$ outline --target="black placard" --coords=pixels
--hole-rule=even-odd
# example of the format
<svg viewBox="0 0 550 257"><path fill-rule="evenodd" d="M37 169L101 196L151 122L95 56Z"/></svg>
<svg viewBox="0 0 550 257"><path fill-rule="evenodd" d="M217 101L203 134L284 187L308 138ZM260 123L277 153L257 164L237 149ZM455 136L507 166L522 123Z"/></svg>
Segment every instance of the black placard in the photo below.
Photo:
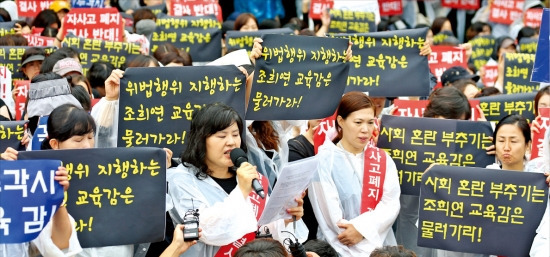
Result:
<svg viewBox="0 0 550 257"><path fill-rule="evenodd" d="M489 138L493 133L492 128L489 122L470 121L427 118L415 118L384 115L381 121L381 128L377 146L387 151L394 161L396 165L401 186L401 194L418 195L423 172L433 163L452 166L468 166L485 167L494 162L494 157L487 154L485 149L493 144Z"/></svg>
<svg viewBox="0 0 550 257"><path fill-rule="evenodd" d="M268 34L283 34L288 35L293 34L292 29L288 28L281 28L279 29L267 29L255 31L236 31L234 30L226 32L226 44L227 52L229 52L240 49L245 49L250 52L252 50L254 38L262 36Z"/></svg>
<svg viewBox="0 0 550 257"><path fill-rule="evenodd" d="M336 34L331 36L349 38L353 44L352 48L353 52L353 56L349 63L350 67L349 75L347 81L346 92L353 91L359 91L368 92L370 96L384 96L388 97L409 96L425 96L429 95L429 73L430 73L427 56L419 56L420 50L424 45L427 28L416 29L369 33L361 34Z"/></svg>
<svg viewBox="0 0 550 257"><path fill-rule="evenodd" d="M164 236L165 216L166 178L166 154L164 150L156 148L137 147L131 148L74 149L68 150L56 150L21 152L17 155L19 160L33 159L46 159L61 160L69 175L70 185L68 192L67 210L75 220L79 242L82 247L96 247L145 243L161 241Z"/></svg>
<svg viewBox="0 0 550 257"><path fill-rule="evenodd" d="M16 33L14 27L15 29L15 21L11 21L7 22L0 22L0 36L11 35Z"/></svg>
<svg viewBox="0 0 550 257"><path fill-rule="evenodd" d="M176 156L185 150L186 135L189 130L193 113L209 103L221 102L233 107L244 118L245 75L233 65L228 66L205 66L138 68L130 68L125 71L124 76L121 80L119 107L118 147L150 146L170 148Z"/></svg>
<svg viewBox="0 0 550 257"><path fill-rule="evenodd" d="M491 57L493 53L495 42L495 38L489 35L483 36L477 36L468 42L472 45L472 53L469 59L469 63L472 63L478 71L480 68L484 66Z"/></svg>
<svg viewBox="0 0 550 257"><path fill-rule="evenodd" d="M76 37L72 35L68 35L63 42L63 47L73 47L78 51L84 75L86 75L92 64L101 61L110 62L115 68L121 68L126 63L127 63L140 54L140 46L136 44L123 42L107 41L96 39L82 38Z"/></svg>
<svg viewBox="0 0 550 257"><path fill-rule="evenodd" d="M0 153L2 153L9 147L19 151L25 149L21 142L24 136L25 128L26 121L0 121Z"/></svg>
<svg viewBox="0 0 550 257"><path fill-rule="evenodd" d="M476 253L515 257L521 257L528 256L536 230L541 221L547 205L548 193L548 187L545 183L544 174L465 167L450 167L436 165L423 175L421 188L418 229L418 245L421 246L461 252Z"/></svg>
<svg viewBox="0 0 550 257"><path fill-rule="evenodd" d="M329 13L331 17L329 27L329 33L365 33L378 31L377 30L375 19L376 15L372 12L356 11L351 10L331 9Z"/></svg>
<svg viewBox="0 0 550 257"><path fill-rule="evenodd" d="M246 120L302 120L323 118L333 114L340 100L348 73L349 67L345 60L348 43L345 39L310 37L287 35L269 35L263 37L263 52L261 57L257 59L254 74L254 81L247 109Z"/></svg>
<svg viewBox="0 0 550 257"><path fill-rule="evenodd" d="M537 49L538 42L538 38L522 38L519 42L519 52L522 53L535 54Z"/></svg>
<svg viewBox="0 0 550 257"><path fill-rule="evenodd" d="M518 114L524 116L527 120L531 121L535 118L534 113L534 100L536 92L531 93L526 93L506 95L497 95L477 98L480 102L479 106L482 110L487 120L493 122L497 122L504 117L511 114Z"/></svg>
<svg viewBox="0 0 550 257"><path fill-rule="evenodd" d="M539 87L539 82L531 82L531 75L533 66L535 59L535 54L517 53L505 53L504 58L504 82L503 88L504 94L510 94L527 93L534 92L538 91Z"/></svg>
<svg viewBox="0 0 550 257"><path fill-rule="evenodd" d="M178 48L190 53L194 62L206 62L215 60L221 56L221 37L222 39L221 25L217 19L213 16L203 16L197 17L193 16L175 17L171 17L167 16L156 20L157 27L151 38L151 52L153 52L162 44L167 42L172 44Z"/></svg>
<svg viewBox="0 0 550 257"><path fill-rule="evenodd" d="M24 79L24 73L20 70L22 57L26 49L31 47L25 46L0 46L0 66L4 66L8 68L12 73L12 79ZM44 47L45 51L50 54L54 49L50 47Z"/></svg>

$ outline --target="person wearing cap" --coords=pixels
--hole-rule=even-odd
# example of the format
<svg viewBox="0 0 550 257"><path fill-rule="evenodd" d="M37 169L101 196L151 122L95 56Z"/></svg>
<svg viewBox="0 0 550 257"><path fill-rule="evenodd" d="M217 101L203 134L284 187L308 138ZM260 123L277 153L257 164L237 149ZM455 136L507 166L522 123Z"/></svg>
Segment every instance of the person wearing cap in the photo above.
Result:
<svg viewBox="0 0 550 257"><path fill-rule="evenodd" d="M486 65L498 65L497 71L498 75L494 84L494 87L499 89L501 93L503 92L504 76L505 67L504 66L504 58L501 57L506 53L517 53L516 43L514 39L510 37L506 36L502 36L495 40L495 44L491 58Z"/></svg>
<svg viewBox="0 0 550 257"><path fill-rule="evenodd" d="M58 0L51 3L49 10L50 9L56 12L58 17L62 21L65 16L67 15L70 10L70 3L67 1L62 0Z"/></svg>
<svg viewBox="0 0 550 257"><path fill-rule="evenodd" d="M75 74L82 75L83 73L81 64L76 60L73 58L66 58L57 62L54 66L52 71L57 74L64 77Z"/></svg>
<svg viewBox="0 0 550 257"><path fill-rule="evenodd" d="M20 69L24 74L27 79L30 80L39 73L42 63L44 60L46 55L44 49L37 47L32 47L26 49L22 57L21 67Z"/></svg>
<svg viewBox="0 0 550 257"><path fill-rule="evenodd" d="M456 82L460 80L472 80L476 83L480 78L480 76L471 73L463 67L461 66L453 66L445 71L442 75L441 77L441 81L443 86L449 86Z"/></svg>

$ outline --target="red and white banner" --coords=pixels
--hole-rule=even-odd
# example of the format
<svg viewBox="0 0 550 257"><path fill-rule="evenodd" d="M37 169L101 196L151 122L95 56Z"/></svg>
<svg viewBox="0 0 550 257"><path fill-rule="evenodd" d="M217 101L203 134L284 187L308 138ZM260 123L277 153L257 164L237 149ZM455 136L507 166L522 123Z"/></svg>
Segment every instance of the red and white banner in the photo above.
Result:
<svg viewBox="0 0 550 257"><path fill-rule="evenodd" d="M122 17L116 8L74 8L64 17L64 24L65 34L63 37L69 32L71 32L78 37L122 42L124 34L124 30L122 22Z"/></svg>
<svg viewBox="0 0 550 257"><path fill-rule="evenodd" d="M528 26L534 28L540 28L541 23L542 19L543 9L541 8L533 8L527 10L524 15L524 26Z"/></svg>
<svg viewBox="0 0 550 257"><path fill-rule="evenodd" d="M479 0L441 0L441 6L456 9L476 10L480 8L480 5Z"/></svg>
<svg viewBox="0 0 550 257"><path fill-rule="evenodd" d="M486 87L493 87L495 83L495 81L498 75L498 65L485 65L484 67L483 65L484 72L482 72L482 74L481 78L482 82L485 86Z"/></svg>
<svg viewBox="0 0 550 257"><path fill-rule="evenodd" d="M28 46L41 47L55 46L54 45L55 39L54 37L50 37L38 36L30 34L23 34L23 36L27 39L28 43Z"/></svg>
<svg viewBox="0 0 550 257"><path fill-rule="evenodd" d="M170 0L169 13L170 16L199 16L214 15L218 20L223 23L222 10L219 4L218 0Z"/></svg>
<svg viewBox="0 0 550 257"><path fill-rule="evenodd" d="M394 99L394 106L398 109L392 114L396 116L411 117L423 117L424 112L429 102L428 100L412 100ZM482 116L478 109L479 104L479 100L469 100L472 115L470 120L476 121Z"/></svg>
<svg viewBox="0 0 550 257"><path fill-rule="evenodd" d="M494 0L490 6L490 10L489 21L509 25L513 23L514 21L522 18L524 0Z"/></svg>
<svg viewBox="0 0 550 257"><path fill-rule="evenodd" d="M30 84L30 80L17 80L13 82L16 89L15 98L15 119L20 121L23 117L22 116L24 112L29 90Z"/></svg>
<svg viewBox="0 0 550 257"><path fill-rule="evenodd" d="M17 0L16 2L17 6L18 16L23 17L32 17L32 18L36 17L39 12L46 9L49 9L50 5L55 1L53 0Z"/></svg>
<svg viewBox="0 0 550 257"><path fill-rule="evenodd" d="M455 66L461 66L467 69L467 57L464 49L456 47L448 46L436 46L431 46L432 52L428 58L428 62L431 72L436 76L438 83L436 87L441 87L441 75L449 68Z"/></svg>
<svg viewBox="0 0 550 257"><path fill-rule="evenodd" d="M321 19L321 15L323 11L324 10L328 9L332 9L334 5L334 0L311 0L310 8L309 13L309 17L313 19Z"/></svg>
<svg viewBox="0 0 550 257"><path fill-rule="evenodd" d="M380 16L386 16L401 15L403 11L402 1L400 0L378 0L378 1Z"/></svg>
<svg viewBox="0 0 550 257"><path fill-rule="evenodd" d="M531 159L543 156L544 142L544 137L548 128L550 125L550 108L544 107L546 108L539 108L539 112L540 118L536 118L539 125L538 132L533 132L531 155Z"/></svg>

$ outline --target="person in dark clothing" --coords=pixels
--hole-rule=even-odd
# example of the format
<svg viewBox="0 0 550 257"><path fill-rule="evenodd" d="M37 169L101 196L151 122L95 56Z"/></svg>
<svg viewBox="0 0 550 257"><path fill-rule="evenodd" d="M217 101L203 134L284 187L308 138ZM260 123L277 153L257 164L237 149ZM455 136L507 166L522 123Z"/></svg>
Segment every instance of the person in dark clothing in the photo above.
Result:
<svg viewBox="0 0 550 257"><path fill-rule="evenodd" d="M308 128L307 132L289 140L288 142L289 152L289 162L295 161L310 157L315 155L313 141L313 134L315 130L315 127L319 125L320 120L309 120L308 123ZM308 238L306 242L310 240L316 239L317 232L318 228L318 223L316 219L312 208L311 203L308 197L304 197L304 215L303 220L307 227L309 231Z"/></svg>

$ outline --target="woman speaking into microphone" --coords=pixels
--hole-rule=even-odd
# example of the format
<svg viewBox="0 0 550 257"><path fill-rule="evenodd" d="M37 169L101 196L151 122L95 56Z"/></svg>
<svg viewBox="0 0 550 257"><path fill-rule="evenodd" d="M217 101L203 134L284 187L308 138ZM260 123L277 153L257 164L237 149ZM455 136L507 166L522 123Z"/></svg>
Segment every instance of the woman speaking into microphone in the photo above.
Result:
<svg viewBox="0 0 550 257"><path fill-rule="evenodd" d="M169 194L174 206L170 211L170 215L175 223L182 223L185 215L189 210L198 209L199 215L199 225L202 229L202 235L197 245L190 249L181 256L225 256L234 254L238 247L255 238L255 233L258 229L257 222L265 206L266 199L262 199L253 189L252 183L255 178L267 189L267 179L259 174L255 167L245 161L236 169L230 157L231 151L236 148L243 148L246 152L246 146L242 138L243 126L243 121L236 111L226 105L219 103L207 105L194 114L187 140L187 147L181 155L182 164L168 171L167 177ZM280 220L267 225L274 238L282 242L284 235L280 234L292 220ZM303 216L302 199L296 199L298 206L287 210L288 213L299 219Z"/></svg>

